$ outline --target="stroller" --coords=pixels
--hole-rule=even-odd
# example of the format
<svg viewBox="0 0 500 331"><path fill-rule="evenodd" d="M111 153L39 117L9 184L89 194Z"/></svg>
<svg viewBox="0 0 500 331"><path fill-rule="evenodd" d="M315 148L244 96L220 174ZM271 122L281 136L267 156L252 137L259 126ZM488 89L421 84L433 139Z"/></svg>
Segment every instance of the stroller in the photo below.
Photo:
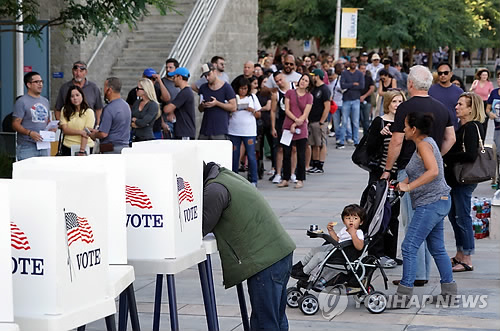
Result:
<svg viewBox="0 0 500 331"><path fill-rule="evenodd" d="M325 258L311 274L308 280L299 280L295 286L287 288L287 305L292 308L298 308L306 315L314 315L320 309L319 300L312 292L321 292L326 288L331 286L339 296L344 289L347 295L353 295L356 302L364 304L368 311L378 314L383 312L387 305L387 299L384 293L375 290L371 282L374 273L378 268L382 275L386 290L388 289L387 284L388 279L378 259L374 256L368 254L369 249L375 244L374 236L379 233L385 233L390 217L390 207L399 199L399 195L391 189L389 193L389 183L385 180L380 180L370 185L364 207L367 213L367 220L359 227L365 233L364 246L361 252L355 250L351 240L339 243L326 233L321 230L313 231L308 230L307 235L311 238L323 238L327 244L331 244L332 248ZM341 262L338 258L333 258L333 254L339 250L343 258ZM335 271L340 271L332 278ZM352 250L357 256L353 258Z"/></svg>

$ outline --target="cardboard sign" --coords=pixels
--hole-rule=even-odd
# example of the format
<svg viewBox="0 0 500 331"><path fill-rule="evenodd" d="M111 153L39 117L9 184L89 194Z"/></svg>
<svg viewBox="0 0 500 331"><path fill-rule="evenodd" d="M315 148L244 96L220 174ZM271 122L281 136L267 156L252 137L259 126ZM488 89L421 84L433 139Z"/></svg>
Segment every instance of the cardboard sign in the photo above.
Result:
<svg viewBox="0 0 500 331"><path fill-rule="evenodd" d="M200 249L202 245L202 232L201 228L202 208L202 160L195 152L196 148L192 146L170 153L148 153L134 148L121 151L126 158L126 195L128 246L128 260L177 258L190 254Z"/></svg>
<svg viewBox="0 0 500 331"><path fill-rule="evenodd" d="M12 287L12 274L9 267L11 264L11 223L9 199L9 194L8 183L5 181L0 181L0 267L0 325L3 323L11 323L14 321ZM21 241L22 238L18 238L17 231L15 231L16 241ZM18 245L15 242L14 245Z"/></svg>
<svg viewBox="0 0 500 331"><path fill-rule="evenodd" d="M115 312L114 299L110 294L108 279L108 198L105 171L90 169L83 162L70 167L58 158L45 158L32 158L14 163L11 189L11 218L25 234L30 246L29 250L12 249L13 265L15 319L22 329L33 328L33 321L38 319L45 320L47 315L69 316L60 328L72 329Z"/></svg>

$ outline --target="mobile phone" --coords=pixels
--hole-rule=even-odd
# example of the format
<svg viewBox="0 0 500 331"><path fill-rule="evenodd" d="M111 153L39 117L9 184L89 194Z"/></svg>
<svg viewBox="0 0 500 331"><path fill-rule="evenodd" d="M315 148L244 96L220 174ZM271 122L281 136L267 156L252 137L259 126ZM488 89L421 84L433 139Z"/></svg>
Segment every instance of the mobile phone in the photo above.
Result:
<svg viewBox="0 0 500 331"><path fill-rule="evenodd" d="M84 130L89 136L91 133L89 129L85 127Z"/></svg>

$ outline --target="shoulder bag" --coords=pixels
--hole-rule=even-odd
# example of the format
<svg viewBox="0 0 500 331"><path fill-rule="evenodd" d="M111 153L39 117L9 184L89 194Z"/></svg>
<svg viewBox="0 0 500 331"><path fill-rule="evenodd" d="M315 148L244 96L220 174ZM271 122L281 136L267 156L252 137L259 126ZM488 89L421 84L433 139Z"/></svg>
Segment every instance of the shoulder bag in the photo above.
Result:
<svg viewBox="0 0 500 331"><path fill-rule="evenodd" d="M496 176L496 163L495 154L492 148L484 146L477 123L474 123L477 130L479 141L479 145L478 154L474 162L458 163L453 166L453 173L458 183L463 184L475 184L490 180ZM462 141L462 149L465 153L465 146L464 141ZM464 129L463 140L465 137L465 131Z"/></svg>
<svg viewBox="0 0 500 331"><path fill-rule="evenodd" d="M381 159L381 155L380 150L373 154L373 151L369 151L367 147L367 143L369 135L370 135L370 131L374 129L371 125L367 133L362 135L363 136L359 143L356 147L353 153L351 158L353 162L361 168L365 170L370 172L376 167L380 164ZM381 126L380 130L384 129L384 122L381 118Z"/></svg>

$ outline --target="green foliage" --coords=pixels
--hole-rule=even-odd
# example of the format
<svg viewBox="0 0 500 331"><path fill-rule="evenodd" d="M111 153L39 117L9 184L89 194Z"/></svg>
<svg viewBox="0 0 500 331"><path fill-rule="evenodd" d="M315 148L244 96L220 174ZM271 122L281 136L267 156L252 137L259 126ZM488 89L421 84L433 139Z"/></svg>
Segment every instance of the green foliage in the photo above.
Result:
<svg viewBox="0 0 500 331"><path fill-rule="evenodd" d="M163 16L168 11L175 11L175 4L174 0L88 0L84 1L74 0L62 0L63 5L54 17L49 17L47 22L43 23L39 22L39 0L23 0L21 8L16 0L2 0L0 3L0 25L12 26L18 24L23 26L23 32L40 41L42 30L48 26L57 26L61 25L68 29L71 33L69 39L71 43L80 43L90 34L98 35L100 33L105 33L110 29L114 32L119 32L119 24L127 24L131 29L140 17L149 13L147 5L154 5L160 12ZM16 31L15 27L10 29L0 30L0 32ZM24 19L20 20L20 11Z"/></svg>
<svg viewBox="0 0 500 331"><path fill-rule="evenodd" d="M349 0L342 0L342 7L364 8L358 14L358 44L368 48L390 47L395 48L407 48L415 46L420 49L428 50L447 45L456 49L476 47L498 47L500 43L498 32L500 28L500 8L497 0ZM292 39L305 39L318 38L322 44L333 44L336 4L335 0L326 1L318 0L303 1L295 0L260 0L259 25L260 41L266 46L283 44Z"/></svg>

